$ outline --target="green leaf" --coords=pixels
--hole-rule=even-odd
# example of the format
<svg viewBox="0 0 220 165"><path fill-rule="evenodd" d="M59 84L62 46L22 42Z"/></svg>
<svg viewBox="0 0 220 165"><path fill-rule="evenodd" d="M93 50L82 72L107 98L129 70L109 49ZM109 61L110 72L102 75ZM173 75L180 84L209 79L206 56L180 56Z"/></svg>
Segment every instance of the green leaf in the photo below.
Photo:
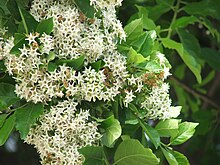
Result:
<svg viewBox="0 0 220 165"><path fill-rule="evenodd" d="M172 153L165 149L161 147L162 152L169 164L170 165L178 165L178 163L176 159Z"/></svg>
<svg viewBox="0 0 220 165"><path fill-rule="evenodd" d="M158 132L161 135L159 136L165 137L176 136L178 132L178 120L176 119L166 119L168 120L163 120L158 123L155 128Z"/></svg>
<svg viewBox="0 0 220 165"><path fill-rule="evenodd" d="M178 163L178 165L190 165L188 160L183 154L176 151L171 151L171 152L177 161Z"/></svg>
<svg viewBox="0 0 220 165"><path fill-rule="evenodd" d="M53 29L53 24L54 26L53 22L53 18L51 18L53 17L49 18L40 22L37 27L36 30L36 32L39 32L41 34L45 33L49 35L52 31Z"/></svg>
<svg viewBox="0 0 220 165"><path fill-rule="evenodd" d="M54 52L50 51L47 57L46 56L47 61L51 61L55 59L56 55Z"/></svg>
<svg viewBox="0 0 220 165"><path fill-rule="evenodd" d="M167 48L176 50L184 62L194 74L197 79L197 80L200 84L201 80L201 66L197 58L196 59L193 55L189 54L189 52L184 49L183 44L177 42L173 40L166 38L162 38L164 39L161 39L163 45Z"/></svg>
<svg viewBox="0 0 220 165"><path fill-rule="evenodd" d="M219 70L220 72L220 52L214 49L208 48L202 48L202 52L201 50L202 54L201 52L202 57L205 61L206 62L210 65L209 66L216 70Z"/></svg>
<svg viewBox="0 0 220 165"><path fill-rule="evenodd" d="M186 157L182 154L176 151L171 150L162 148L161 149L165 157L169 164L170 165L189 165L189 163Z"/></svg>
<svg viewBox="0 0 220 165"><path fill-rule="evenodd" d="M187 25L192 24L196 22L198 22L198 21L197 17L190 15L192 16L186 16L178 18L174 23L173 23L171 28L173 29L180 28L185 28Z"/></svg>
<svg viewBox="0 0 220 165"><path fill-rule="evenodd" d="M173 145L178 145L183 143L193 136L193 135L195 131L195 127L199 124L197 123L188 122L184 122L180 124L179 123L178 133L175 137L171 137L170 144Z"/></svg>
<svg viewBox="0 0 220 165"><path fill-rule="evenodd" d="M57 67L57 65L55 63L51 62L50 63L49 61L48 66L47 68L49 72L54 72Z"/></svg>
<svg viewBox="0 0 220 165"><path fill-rule="evenodd" d="M147 61L143 62L135 66L138 68L150 71L151 72L156 72L157 73L163 70L163 68L159 65L161 64L159 64L155 61Z"/></svg>
<svg viewBox="0 0 220 165"><path fill-rule="evenodd" d="M0 110L2 110L6 109L10 106L17 102L19 99L16 95L14 91L15 89L14 85L9 84L5 83L0 83Z"/></svg>
<svg viewBox="0 0 220 165"><path fill-rule="evenodd" d="M143 18L143 28L149 30L155 30L156 28L156 26L153 20L148 17L148 9L147 11L146 7L140 6L136 6L139 12L138 13L139 18Z"/></svg>
<svg viewBox="0 0 220 165"><path fill-rule="evenodd" d="M134 40L131 44L131 45L137 52L141 54L145 57L149 56L152 52L154 45L154 41L156 38L156 33L153 29L152 31L148 31L144 32L140 35L139 35L138 39Z"/></svg>
<svg viewBox="0 0 220 165"><path fill-rule="evenodd" d="M133 21L124 27L124 29L127 35L127 41L128 43L132 41L133 41L138 38L139 35L143 33L143 22L142 18L138 19L137 19Z"/></svg>
<svg viewBox="0 0 220 165"><path fill-rule="evenodd" d="M15 45L25 38L25 35L20 33L15 33L14 36L14 45Z"/></svg>
<svg viewBox="0 0 220 165"><path fill-rule="evenodd" d="M121 143L118 147L115 153L114 159L115 161L114 165L129 165L127 164L136 165L158 165L159 163L159 161L156 156L152 153L151 149L147 148L143 148L145 147L137 140L132 139L128 139L121 142Z"/></svg>
<svg viewBox="0 0 220 165"><path fill-rule="evenodd" d="M35 123L37 119L43 112L44 108L42 103L32 104L34 103L27 103L26 105L17 109L15 113L16 117L16 128L20 133L21 139L25 139L28 133L31 126Z"/></svg>
<svg viewBox="0 0 220 165"><path fill-rule="evenodd" d="M15 114L12 114L12 115L8 117L5 121L3 125L0 129L0 146L2 146L7 140L14 127L15 123Z"/></svg>
<svg viewBox="0 0 220 165"><path fill-rule="evenodd" d="M166 13L171 10L173 5L175 1L176 0L165 0L167 1L161 0L157 0L157 3L158 5L147 7L146 7L149 11L149 18L153 19L156 23L156 20L160 18L161 16L162 15Z"/></svg>
<svg viewBox="0 0 220 165"><path fill-rule="evenodd" d="M220 9L219 0L202 0L198 2L188 3L187 4L183 9L188 13L188 14L193 15L210 16L219 20L220 20L220 11L219 13Z"/></svg>
<svg viewBox="0 0 220 165"><path fill-rule="evenodd" d="M37 27L38 23L30 13L21 7L19 6L18 8L21 16L24 27L26 34L28 34L35 31Z"/></svg>
<svg viewBox="0 0 220 165"><path fill-rule="evenodd" d="M14 0L8 0L4 3L6 4L7 2L7 9L10 13L10 14L13 18L14 19L19 21L21 19L19 13L17 2Z"/></svg>
<svg viewBox="0 0 220 165"><path fill-rule="evenodd" d="M79 148L79 153L83 155L85 158L84 163L83 161L83 165L105 165L104 158L104 154L103 147L99 146L87 146L85 147L84 147L80 149Z"/></svg>
<svg viewBox="0 0 220 165"><path fill-rule="evenodd" d="M8 114L1 114L0 117L0 129L2 127L4 123L6 118L7 118Z"/></svg>
<svg viewBox="0 0 220 165"><path fill-rule="evenodd" d="M101 124L101 127L104 128L105 131L102 137L102 143L108 147L109 147L113 146L114 142L121 136L122 130L119 122L116 118L115 120L113 115L103 121Z"/></svg>
<svg viewBox="0 0 220 165"><path fill-rule="evenodd" d="M98 72L105 64L103 60L98 60L97 62L91 63L92 68L96 70Z"/></svg>
<svg viewBox="0 0 220 165"><path fill-rule="evenodd" d="M83 66L85 58L84 54L83 56L82 54L78 59L68 60L62 59L64 60L60 59L62 60L57 60L56 63L58 65L66 64L68 66L72 67L76 70L80 70Z"/></svg>
<svg viewBox="0 0 220 165"><path fill-rule="evenodd" d="M23 35L22 37L22 35L18 33L19 34L15 35L15 37L14 44L15 44L10 51L11 55L12 54L18 55L22 52L18 49L20 48L24 47L22 46L28 43L28 41L24 39L27 38Z"/></svg>
<svg viewBox="0 0 220 165"><path fill-rule="evenodd" d="M146 60L142 55L138 53L131 47L128 53L127 54L127 63L129 64L133 63L131 64L138 64L144 62Z"/></svg>
<svg viewBox="0 0 220 165"><path fill-rule="evenodd" d="M160 146L160 138L159 134L156 129L153 128L146 123L140 119L139 120L140 125L146 134L147 134L151 141L154 145L157 150L158 146Z"/></svg>
<svg viewBox="0 0 220 165"><path fill-rule="evenodd" d="M90 0L74 0L75 3L80 10L86 17L90 18L94 18L95 12L95 10L93 6L90 6Z"/></svg>

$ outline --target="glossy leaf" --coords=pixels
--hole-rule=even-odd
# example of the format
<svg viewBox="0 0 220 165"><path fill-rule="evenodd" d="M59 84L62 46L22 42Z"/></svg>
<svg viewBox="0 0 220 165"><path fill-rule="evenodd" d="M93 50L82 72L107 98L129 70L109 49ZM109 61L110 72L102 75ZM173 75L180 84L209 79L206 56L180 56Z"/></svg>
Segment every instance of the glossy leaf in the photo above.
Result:
<svg viewBox="0 0 220 165"><path fill-rule="evenodd" d="M97 165L105 165L104 158L104 154L103 147L99 146L88 146L84 147L80 149L79 148L79 153L83 155L85 158L85 162L84 160L83 165L92 165L90 164Z"/></svg>
<svg viewBox="0 0 220 165"><path fill-rule="evenodd" d="M184 122L180 124L179 123L178 134L176 136L171 138L170 143L172 145L178 145L183 143L193 136L193 135L195 131L195 127L199 124L197 123L188 122Z"/></svg>
<svg viewBox="0 0 220 165"><path fill-rule="evenodd" d="M49 61L48 66L47 68L49 72L54 72L57 67L57 65L55 63L51 62L50 63Z"/></svg>
<svg viewBox="0 0 220 165"><path fill-rule="evenodd" d="M80 70L83 66L85 58L85 56L83 55L79 57L79 58L71 60L61 59L62 60L57 60L56 63L58 65L66 64L68 66L72 67L76 70Z"/></svg>
<svg viewBox="0 0 220 165"><path fill-rule="evenodd" d="M168 120L163 120L158 123L155 128L158 132L161 135L159 136L165 137L176 136L174 135L178 134L178 122L180 122L176 119L166 119Z"/></svg>
<svg viewBox="0 0 220 165"><path fill-rule="evenodd" d="M15 44L10 51L11 55L12 54L18 55L22 52L18 49L20 48L24 47L22 46L28 43L28 41L24 39L27 38L23 35L21 34L19 35L14 36L16 37L14 41L14 45Z"/></svg>
<svg viewBox="0 0 220 165"><path fill-rule="evenodd" d="M170 165L179 165L178 162L174 156L171 152L168 151L170 150L167 150L161 147L162 152L169 164Z"/></svg>
<svg viewBox="0 0 220 165"><path fill-rule="evenodd" d="M149 30L155 30L156 28L156 26L153 20L148 17L148 12L149 12L146 7L138 6L136 6L139 12L138 13L139 18L143 18L143 28Z"/></svg>
<svg viewBox="0 0 220 165"><path fill-rule="evenodd" d="M115 153L114 159L115 161L114 165L126 165L130 164L135 165L158 165L159 163L159 161L156 156L152 153L151 149L147 148L143 148L145 147L137 140L132 139L129 139L122 141L120 145L118 147Z"/></svg>
<svg viewBox="0 0 220 165"><path fill-rule="evenodd" d="M95 10L93 6L90 5L90 0L74 0L74 1L77 6L85 16L89 18L93 18L95 14Z"/></svg>
<svg viewBox="0 0 220 165"><path fill-rule="evenodd" d="M122 131L121 126L118 120L113 118L115 117L114 116L110 116L110 117L104 120L101 124L101 126L105 131L102 137L102 143L108 147L111 147L114 143L121 135Z"/></svg>
<svg viewBox="0 0 220 165"><path fill-rule="evenodd" d="M27 103L26 105L17 109L15 113L16 117L16 128L20 133L21 138L24 139L25 139L28 133L31 126L35 123L37 119L43 112L43 104L41 103L35 104L31 103Z"/></svg>
<svg viewBox="0 0 220 165"><path fill-rule="evenodd" d="M171 152L177 161L178 163L178 165L190 165L188 160L182 153L175 151L171 151Z"/></svg>
<svg viewBox="0 0 220 165"><path fill-rule="evenodd" d="M177 42L173 40L166 38L162 38L164 39L161 39L163 45L167 48L176 50L184 62L194 74L197 79L198 82L201 82L201 64L199 63L197 58L196 58L184 49L183 44Z"/></svg>
<svg viewBox="0 0 220 165"><path fill-rule="evenodd" d="M146 8L149 10L149 18L153 19L154 21L158 20L161 16L162 15L166 13L172 9L172 5L174 4L175 0L165 0L167 1L161 0L157 0L157 5L149 7Z"/></svg>
<svg viewBox="0 0 220 165"><path fill-rule="evenodd" d="M127 38L127 42L129 42L133 41L138 38L139 35L143 33L143 22L142 18L134 20L133 21L124 27L125 33L126 31Z"/></svg>
<svg viewBox="0 0 220 165"><path fill-rule="evenodd" d="M170 165L189 165L189 163L186 157L182 154L176 151L171 150L162 148L161 149L165 157L169 164Z"/></svg>
<svg viewBox="0 0 220 165"><path fill-rule="evenodd" d="M53 18L48 18L48 19L41 21L38 25L36 29L36 32L39 32L41 34L45 33L49 35L52 31L53 29Z"/></svg>
<svg viewBox="0 0 220 165"><path fill-rule="evenodd" d="M180 28L184 28L188 25L190 24L194 24L195 22L199 22L198 21L197 17L193 16L186 16L178 18L174 23L173 23L171 28L173 29Z"/></svg>
<svg viewBox="0 0 220 165"><path fill-rule="evenodd" d="M5 121L3 125L0 129L0 146L2 146L7 140L14 127L15 123L15 114L12 114L12 115L8 117Z"/></svg>
<svg viewBox="0 0 220 165"><path fill-rule="evenodd" d="M38 23L30 13L21 7L18 7L19 9L20 14L22 19L22 21L26 34L28 34L36 30L36 28L38 24Z"/></svg>
<svg viewBox="0 0 220 165"><path fill-rule="evenodd" d="M14 91L15 89L14 85L9 84L5 83L0 83L0 110L2 110L6 109L10 106L17 102L19 99L16 95Z"/></svg>
<svg viewBox="0 0 220 165"><path fill-rule="evenodd" d="M96 70L98 72L104 65L105 64L103 60L98 60L97 62L91 63L92 68Z"/></svg>
<svg viewBox="0 0 220 165"><path fill-rule="evenodd" d="M138 39L134 40L131 44L131 45L137 52L141 54L145 57L149 56L152 52L154 45L154 41L156 38L156 32L154 31L148 31L144 32L140 35L139 35Z"/></svg>
<svg viewBox="0 0 220 165"><path fill-rule="evenodd" d="M148 136L153 144L154 144L155 148L159 148L157 147L160 146L160 138L159 134L156 129L153 128L146 123L140 119L139 120L140 125L144 131Z"/></svg>
<svg viewBox="0 0 220 165"><path fill-rule="evenodd" d="M130 64L130 63L133 64L138 64L144 62L146 60L142 55L138 53L132 48L130 48L129 52L127 54L127 63Z"/></svg>
<svg viewBox="0 0 220 165"><path fill-rule="evenodd" d="M0 129L2 127L4 123L6 118L7 118L8 114L1 114L0 117Z"/></svg>

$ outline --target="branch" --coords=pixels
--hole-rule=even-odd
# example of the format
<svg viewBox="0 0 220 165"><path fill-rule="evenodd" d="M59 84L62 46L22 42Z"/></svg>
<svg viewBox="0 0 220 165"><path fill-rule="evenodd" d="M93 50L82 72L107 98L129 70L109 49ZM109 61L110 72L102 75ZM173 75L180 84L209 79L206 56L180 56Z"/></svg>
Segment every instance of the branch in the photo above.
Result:
<svg viewBox="0 0 220 165"><path fill-rule="evenodd" d="M173 76L172 75L169 79L175 83L180 86L186 91L194 96L199 98L205 102L209 104L218 109L220 109L220 105L217 104L208 97L196 91L189 87L179 80Z"/></svg>

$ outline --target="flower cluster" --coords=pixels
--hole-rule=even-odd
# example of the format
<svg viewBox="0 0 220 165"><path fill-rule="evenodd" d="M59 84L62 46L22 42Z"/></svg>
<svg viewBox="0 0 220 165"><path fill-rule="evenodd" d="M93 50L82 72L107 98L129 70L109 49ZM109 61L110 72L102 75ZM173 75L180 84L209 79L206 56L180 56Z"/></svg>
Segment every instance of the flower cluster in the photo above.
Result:
<svg viewBox="0 0 220 165"><path fill-rule="evenodd" d="M151 89L153 90L149 93L148 97L146 94L145 100L141 103L141 108L145 109L147 113L146 112L146 117L152 119L165 119L174 118L178 116L180 112L180 108L182 107L172 107L171 104L171 100L169 97L168 91L169 89L169 85L165 83L160 86L161 87L156 86Z"/></svg>
<svg viewBox="0 0 220 165"><path fill-rule="evenodd" d="M12 52L14 45L14 38L10 38L7 42L0 41L0 60L4 59L6 68L9 73L16 81L16 94L22 99L36 103L40 102L46 105L50 102L55 100L59 103L53 106L41 116L39 120L29 132L26 142L35 145L40 155L43 164L82 164L83 160L83 156L79 154L78 149L87 145L96 145L101 136L98 132L97 123L89 119L89 110L84 110L79 108L84 101L91 102L102 101L103 104L109 104L118 94L124 107L129 107L129 104L136 104L146 119L166 119L178 116L181 107L172 107L168 92L169 87L164 81L170 74L170 67L169 63L162 53L157 52L151 56L148 62L154 62L158 68L149 67L137 73L129 70L126 56L117 51L117 44L125 39L125 33L119 20L117 20L115 7L120 6L123 0L90 0L90 4L100 15L93 18L86 17L77 7L72 1L52 0L33 0L31 8L31 13L38 22L52 17L54 26L51 35L33 32L25 36L25 43L14 55ZM85 57L81 68L75 69L69 65L66 61L73 61ZM98 69L94 67L95 63L99 65Z"/></svg>
<svg viewBox="0 0 220 165"><path fill-rule="evenodd" d="M56 106L52 106L49 113L46 113L39 118L38 124L36 124L31 129L25 141L29 144L34 144L40 154L42 164L61 165L59 164L68 165L82 164L83 160L83 156L79 154L78 149L88 145L96 145L99 143L100 135L97 131L97 123L89 121L89 110L82 110L78 113L76 113L77 109L76 110L77 103L71 99L67 101L59 102Z"/></svg>

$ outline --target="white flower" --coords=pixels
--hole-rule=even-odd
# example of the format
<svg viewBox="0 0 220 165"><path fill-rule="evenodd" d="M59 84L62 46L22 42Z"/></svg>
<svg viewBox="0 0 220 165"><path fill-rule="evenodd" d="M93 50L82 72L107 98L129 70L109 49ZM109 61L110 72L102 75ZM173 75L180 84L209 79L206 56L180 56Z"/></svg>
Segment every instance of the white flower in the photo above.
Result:
<svg viewBox="0 0 220 165"><path fill-rule="evenodd" d="M132 90L128 91L125 91L126 95L124 99L124 103L125 107L128 107L128 104L133 101L133 98L137 97L133 94Z"/></svg>
<svg viewBox="0 0 220 165"><path fill-rule="evenodd" d="M41 116L38 123L31 129L25 141L26 143L34 145L38 151L43 164L48 164L52 165L57 164L57 165L64 164L75 164L79 165L83 163L83 155L79 154L78 149L88 145L97 145L99 140L101 136L97 131L97 122L90 122L88 119L90 115L88 110L85 111L81 110L77 115L76 110L77 103L72 100L67 101L59 102L56 106L52 106L49 112Z"/></svg>
<svg viewBox="0 0 220 165"><path fill-rule="evenodd" d="M152 90L148 96L146 96L145 101L141 103L141 108L142 108L147 111L146 116L146 118L151 119L162 119L162 120L171 118L176 117L177 117L180 111L180 107L176 108L171 106L171 100L169 97L168 91L169 89L169 85L165 83L164 83L160 86L156 86L152 88Z"/></svg>
<svg viewBox="0 0 220 165"><path fill-rule="evenodd" d="M30 46L31 44L32 43L37 41L35 41L36 37L38 37L37 33L33 34L31 32L28 36L27 34L27 38L24 40L27 40L29 44Z"/></svg>

